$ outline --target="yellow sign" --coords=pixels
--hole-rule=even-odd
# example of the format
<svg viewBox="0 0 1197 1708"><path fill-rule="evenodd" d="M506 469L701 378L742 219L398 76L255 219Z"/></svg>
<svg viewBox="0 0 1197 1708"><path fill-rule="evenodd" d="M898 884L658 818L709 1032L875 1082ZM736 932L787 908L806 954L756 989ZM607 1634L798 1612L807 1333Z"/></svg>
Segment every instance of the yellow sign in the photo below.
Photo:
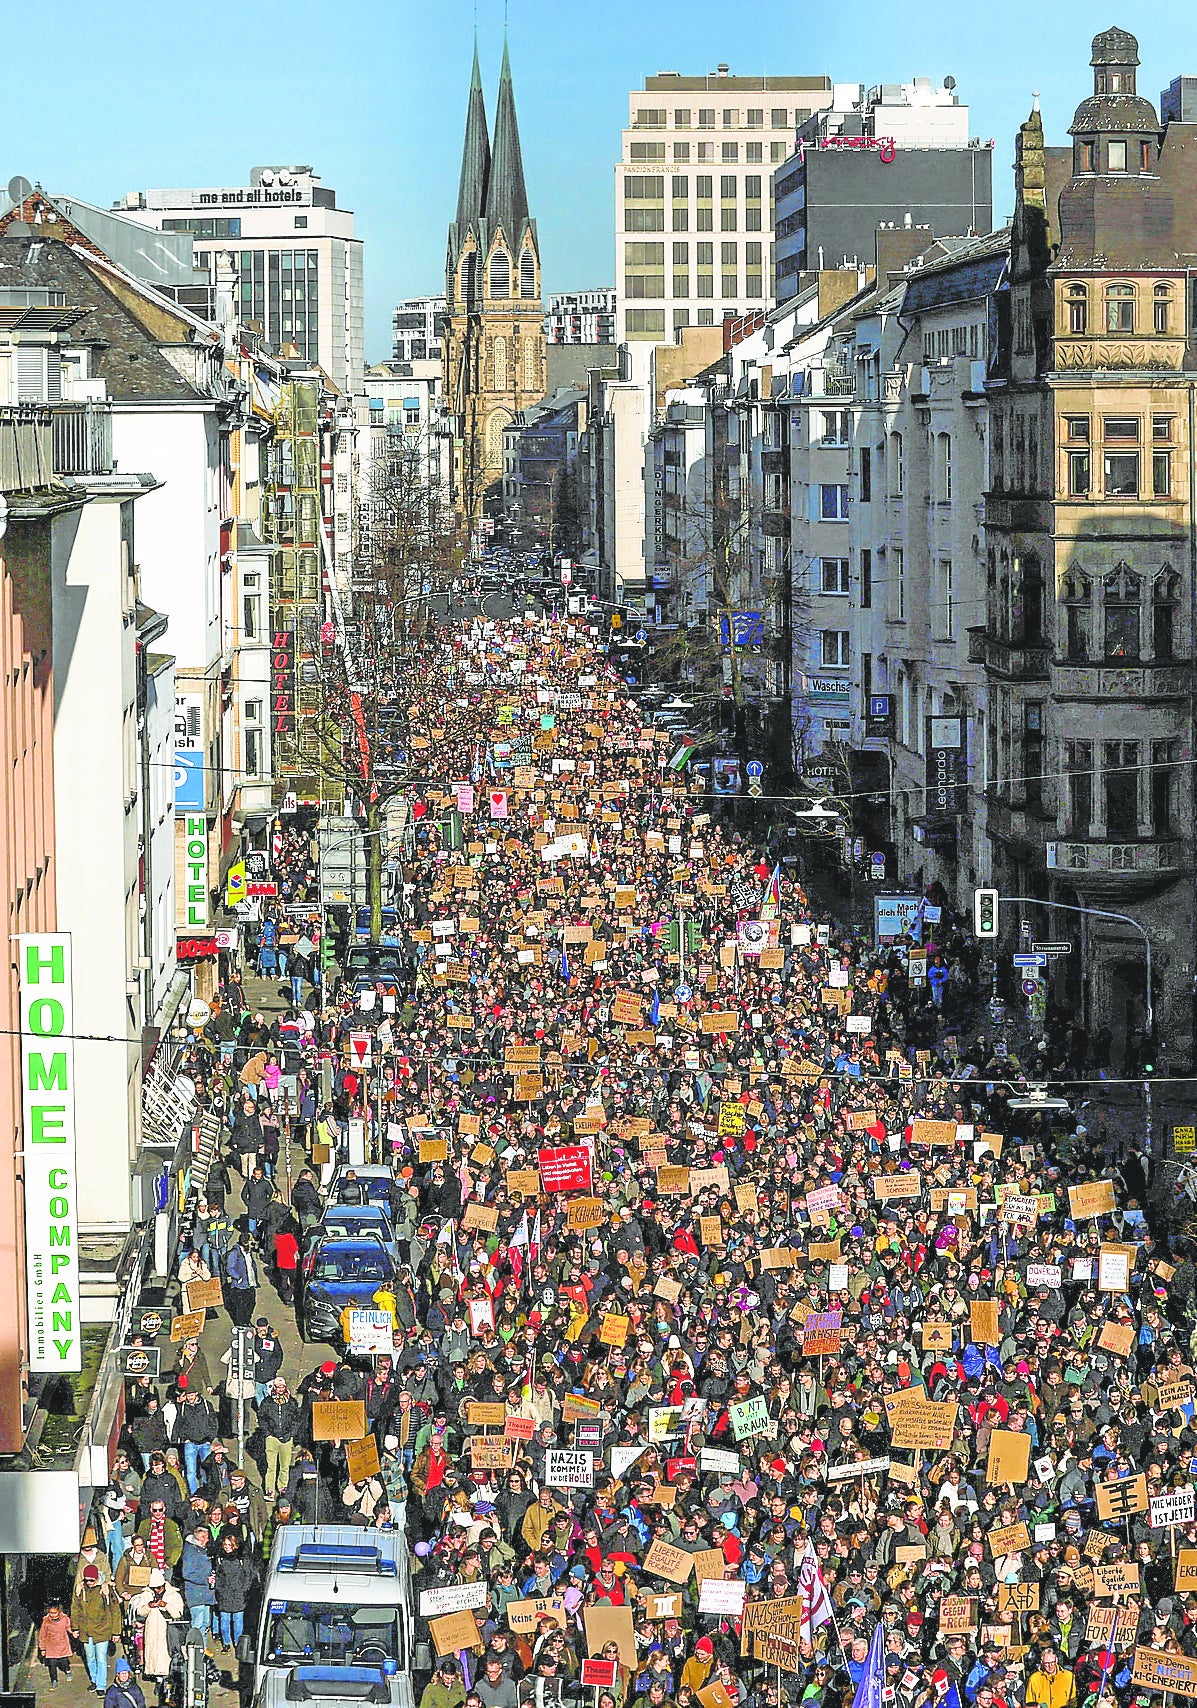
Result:
<svg viewBox="0 0 1197 1708"><path fill-rule="evenodd" d="M1193 1153L1197 1148L1197 1126L1191 1125L1177 1126L1173 1127L1173 1144L1174 1154L1182 1154Z"/></svg>

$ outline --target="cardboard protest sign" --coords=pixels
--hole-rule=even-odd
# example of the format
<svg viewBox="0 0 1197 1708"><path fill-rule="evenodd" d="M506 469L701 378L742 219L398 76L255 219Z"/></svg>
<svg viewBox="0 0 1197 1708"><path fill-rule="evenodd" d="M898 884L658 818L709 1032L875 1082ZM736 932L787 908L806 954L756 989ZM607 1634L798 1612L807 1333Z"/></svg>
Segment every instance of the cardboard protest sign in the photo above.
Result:
<svg viewBox="0 0 1197 1708"><path fill-rule="evenodd" d="M693 1556L684 1550L676 1548L657 1537L652 1543L643 1561L643 1570L683 1586L688 1582L693 1564Z"/></svg>
<svg viewBox="0 0 1197 1708"><path fill-rule="evenodd" d="M606 1313L601 1317L599 1338L601 1344L615 1348L622 1348L626 1343L630 1326L630 1317L613 1313Z"/></svg>
<svg viewBox="0 0 1197 1708"><path fill-rule="evenodd" d="M911 1170L891 1175L877 1175L873 1177L873 1185L874 1195L879 1202L921 1197L922 1187L921 1175L917 1171Z"/></svg>
<svg viewBox="0 0 1197 1708"><path fill-rule="evenodd" d="M1133 1350L1135 1335L1134 1325L1111 1322L1105 1322L1098 1337L1098 1347L1121 1357L1128 1357Z"/></svg>
<svg viewBox="0 0 1197 1708"><path fill-rule="evenodd" d="M633 1618L633 1611L630 1606L586 1605L583 1610L587 1654L591 1657L600 1655L607 1643L618 1645L620 1662L633 1670L638 1664Z"/></svg>
<svg viewBox="0 0 1197 1708"><path fill-rule="evenodd" d="M1108 1482L1098 1482L1095 1487L1098 1518L1104 1521L1113 1519L1119 1521L1149 1510L1146 1475L1140 1474Z"/></svg>
<svg viewBox="0 0 1197 1708"><path fill-rule="evenodd" d="M972 1299L970 1303L970 1330L973 1341L979 1345L1000 1346L1002 1337L999 1322L999 1306L997 1300L984 1300Z"/></svg>
<svg viewBox="0 0 1197 1708"><path fill-rule="evenodd" d="M1133 1658L1132 1685L1157 1692L1170 1693L1188 1698L1197 1698L1197 1660L1182 1654L1137 1645Z"/></svg>
<svg viewBox="0 0 1197 1708"><path fill-rule="evenodd" d="M223 1305L223 1294L221 1281L216 1277L206 1281L195 1281L185 1284L183 1289L187 1313L198 1313L210 1308L215 1309Z"/></svg>
<svg viewBox="0 0 1197 1708"><path fill-rule="evenodd" d="M1177 1593L1185 1594L1197 1590L1197 1548L1182 1548L1177 1552L1174 1587Z"/></svg>
<svg viewBox="0 0 1197 1708"><path fill-rule="evenodd" d="M726 1563L721 1548L702 1549L691 1555L696 1583L700 1586L707 1579L723 1579L726 1567Z"/></svg>
<svg viewBox="0 0 1197 1708"><path fill-rule="evenodd" d="M976 1627L978 1599L957 1595L943 1597L939 1603L938 1632L940 1638L953 1635L971 1635Z"/></svg>
<svg viewBox="0 0 1197 1708"><path fill-rule="evenodd" d="M378 1475L380 1468L380 1460L376 1438L371 1434L357 1440L347 1441L345 1447L347 1467L350 1480L356 1484L370 1477Z"/></svg>
<svg viewBox="0 0 1197 1708"><path fill-rule="evenodd" d="M838 1310L822 1313L807 1313L804 1320L802 1350L804 1356L839 1356L841 1340L842 1312Z"/></svg>
<svg viewBox="0 0 1197 1708"><path fill-rule="evenodd" d="M510 1469L513 1462L514 1447L512 1442L504 1436L475 1435L468 1440L471 1469Z"/></svg>
<svg viewBox="0 0 1197 1708"><path fill-rule="evenodd" d="M367 1433L364 1401L359 1400L343 1401L314 1401L312 1407L313 1440L360 1441Z"/></svg>
<svg viewBox="0 0 1197 1708"><path fill-rule="evenodd" d="M1126 1595L1138 1595L1140 1591L1140 1572L1137 1562L1115 1562L1108 1564L1098 1564L1093 1568L1096 1593L1111 1600Z"/></svg>
<svg viewBox="0 0 1197 1708"><path fill-rule="evenodd" d="M1031 1539L1029 1529L1025 1521L1009 1525L994 1527L986 1534L993 1558L1016 1553L1029 1551L1031 1547Z"/></svg>
<svg viewBox="0 0 1197 1708"><path fill-rule="evenodd" d="M170 1339L172 1343L177 1343L199 1335L204 1328L205 1318L204 1312L199 1310L181 1314L172 1318L170 1330Z"/></svg>
<svg viewBox="0 0 1197 1708"><path fill-rule="evenodd" d="M915 1118L911 1123L911 1134L910 1141L912 1145L940 1146L947 1147L954 1146L957 1138L956 1121Z"/></svg>
<svg viewBox="0 0 1197 1708"><path fill-rule="evenodd" d="M1030 1613L1038 1611L1040 1603L1040 1586L1038 1582L1016 1582L1014 1583L1002 1583L997 1586L999 1612L1009 1612L1020 1618Z"/></svg>
<svg viewBox="0 0 1197 1708"><path fill-rule="evenodd" d="M922 1350L951 1350L953 1345L953 1326L948 1322L925 1320L922 1329Z"/></svg>
<svg viewBox="0 0 1197 1708"><path fill-rule="evenodd" d="M913 1390L905 1390L896 1397L901 1403L890 1416L892 1445L899 1450L914 1449L928 1451L939 1451L948 1448L955 1431L959 1407L956 1402L937 1402L918 1398Z"/></svg>
<svg viewBox="0 0 1197 1708"><path fill-rule="evenodd" d="M567 1207L567 1227L574 1229L587 1229L602 1226L607 1216L606 1209L601 1199L590 1197L582 1197L569 1200Z"/></svg>
<svg viewBox="0 0 1197 1708"><path fill-rule="evenodd" d="M521 1599L507 1604L506 1615L508 1629L514 1634L528 1635L536 1632L540 1619L549 1617L558 1628L565 1629L567 1616L563 1597L550 1597Z"/></svg>
<svg viewBox="0 0 1197 1708"><path fill-rule="evenodd" d="M486 1233L494 1233L498 1224L499 1212L497 1208L481 1204L472 1199L465 1207L462 1219L462 1226L466 1229L477 1229Z"/></svg>
<svg viewBox="0 0 1197 1708"><path fill-rule="evenodd" d="M1113 1181L1109 1180L1068 1187L1068 1193L1071 1218L1075 1221L1112 1213L1116 1207Z"/></svg>
<svg viewBox="0 0 1197 1708"><path fill-rule="evenodd" d="M447 1139L442 1136L422 1137L418 1140L418 1159L420 1163L429 1163L447 1160L448 1150Z"/></svg>
<svg viewBox="0 0 1197 1708"><path fill-rule="evenodd" d="M1025 1483L1028 1474L1031 1439L1028 1434L995 1428L990 1437L986 1471L986 1482L991 1487Z"/></svg>

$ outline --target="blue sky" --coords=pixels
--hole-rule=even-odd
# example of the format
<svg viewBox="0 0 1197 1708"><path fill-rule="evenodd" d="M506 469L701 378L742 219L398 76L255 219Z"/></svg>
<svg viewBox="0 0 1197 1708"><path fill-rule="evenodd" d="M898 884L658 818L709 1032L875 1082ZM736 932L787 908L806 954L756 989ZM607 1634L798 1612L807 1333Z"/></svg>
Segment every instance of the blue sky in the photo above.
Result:
<svg viewBox="0 0 1197 1708"><path fill-rule="evenodd" d="M182 7L117 0L104 10L65 0L59 6L18 8L6 24L6 88L0 185L15 173L105 205L126 191L154 186L245 183L250 165L310 163L355 213L366 248L367 348L372 360L389 354L389 316L396 298L442 288L446 224L454 208L474 16L472 0L441 0L435 5L354 0L337 6L294 0L286 7L252 0L208 18ZM1162 0L1146 14L1126 4L1095 11L1070 0L1003 0L1002 5L870 0L799 8L792 1L604 0L585 5L510 0L510 43L530 199L539 229L546 292L613 283L612 173L630 90L659 68L701 73L726 60L736 73L816 74L869 83L952 74L972 111L972 133L995 138L995 217L1009 213L1014 132L1038 88L1050 142L1064 142L1074 107L1090 88L1089 43L1095 30L1117 22L1140 33L1140 90L1154 101L1175 74L1197 73L1197 18L1190 3ZM499 0L476 0L483 76L491 112L502 47L503 13Z"/></svg>

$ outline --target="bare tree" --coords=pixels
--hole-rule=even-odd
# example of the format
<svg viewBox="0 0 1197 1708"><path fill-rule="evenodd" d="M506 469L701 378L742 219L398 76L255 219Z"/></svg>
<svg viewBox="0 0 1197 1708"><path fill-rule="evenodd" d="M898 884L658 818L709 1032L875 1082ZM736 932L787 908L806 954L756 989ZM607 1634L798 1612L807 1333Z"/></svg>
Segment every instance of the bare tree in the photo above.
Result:
<svg viewBox="0 0 1197 1708"><path fill-rule="evenodd" d="M414 435L388 429L384 449L372 461L369 497L364 501L360 532L362 547L359 578L370 585L366 599L384 598L393 613L385 619L404 640L421 636L428 624L428 598L449 592L461 573L468 547L467 538L438 476L435 438L427 427ZM371 617L379 615L376 604L371 606Z"/></svg>

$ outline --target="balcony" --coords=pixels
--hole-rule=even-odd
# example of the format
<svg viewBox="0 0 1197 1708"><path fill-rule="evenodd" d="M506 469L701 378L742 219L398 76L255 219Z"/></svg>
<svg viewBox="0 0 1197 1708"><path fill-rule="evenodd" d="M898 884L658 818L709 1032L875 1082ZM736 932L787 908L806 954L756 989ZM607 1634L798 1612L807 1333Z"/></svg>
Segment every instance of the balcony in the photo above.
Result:
<svg viewBox="0 0 1197 1708"><path fill-rule="evenodd" d="M855 394L855 375L850 369L830 369L823 370L823 386L822 395L826 397L849 397Z"/></svg>
<svg viewBox="0 0 1197 1708"><path fill-rule="evenodd" d="M112 423L111 412L107 405L90 402L75 404L59 404L52 407L53 462L55 475L84 478L112 473Z"/></svg>
<svg viewBox="0 0 1197 1708"><path fill-rule="evenodd" d="M1051 660L1050 649L1046 644L1026 644L1002 640L990 634L982 627L968 629L969 643L969 662L982 664L987 672L1010 681L1038 682L1048 680Z"/></svg>
<svg viewBox="0 0 1197 1708"><path fill-rule="evenodd" d="M1115 664L1095 661L1091 663L1070 662L1055 665L1052 673L1053 691L1058 699L1085 700L1102 700L1111 699L1147 701L1187 698L1189 690L1190 666L1180 663Z"/></svg>
<svg viewBox="0 0 1197 1708"><path fill-rule="evenodd" d="M27 492L49 489L55 485L50 409L34 403L0 407L0 492Z"/></svg>
<svg viewBox="0 0 1197 1708"><path fill-rule="evenodd" d="M1109 896L1122 892L1130 894L1163 887L1173 878L1193 869L1186 843L1177 836L1125 843L1121 840L1049 841L1046 845L1046 863L1048 868L1090 890Z"/></svg>

